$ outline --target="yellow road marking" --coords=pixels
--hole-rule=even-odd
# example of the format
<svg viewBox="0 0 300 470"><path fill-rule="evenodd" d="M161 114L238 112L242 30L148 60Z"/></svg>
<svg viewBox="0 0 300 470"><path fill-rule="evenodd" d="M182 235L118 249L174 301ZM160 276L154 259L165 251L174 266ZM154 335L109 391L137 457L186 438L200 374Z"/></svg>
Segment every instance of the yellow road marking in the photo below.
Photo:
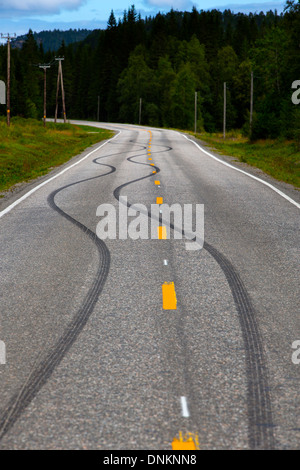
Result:
<svg viewBox="0 0 300 470"><path fill-rule="evenodd" d="M153 160L151 159L153 158L148 158L149 161ZM151 154L150 153L150 155L151 155Z"/></svg>
<svg viewBox="0 0 300 470"><path fill-rule="evenodd" d="M154 163L150 163L151 166L155 166Z"/></svg>
<svg viewBox="0 0 300 470"><path fill-rule="evenodd" d="M159 180L155 180L155 185L160 185L160 181Z"/></svg>
<svg viewBox="0 0 300 470"><path fill-rule="evenodd" d="M162 286L163 305L163 309L170 310L176 310L177 308L177 302L175 289L174 282L165 282Z"/></svg>
<svg viewBox="0 0 300 470"><path fill-rule="evenodd" d="M156 200L156 204L163 204L163 197L157 197Z"/></svg>
<svg viewBox="0 0 300 470"><path fill-rule="evenodd" d="M155 171L151 172L154 174L157 172Z"/></svg>
<svg viewBox="0 0 300 470"><path fill-rule="evenodd" d="M200 448L199 446L198 435L193 433L188 433L184 436L183 437L182 432L180 432L179 435L179 440L178 438L174 438L172 442L172 449L175 450L199 450Z"/></svg>
<svg viewBox="0 0 300 470"><path fill-rule="evenodd" d="M163 240L167 239L167 235L166 226L159 226L157 227L158 233L158 239L165 239Z"/></svg>

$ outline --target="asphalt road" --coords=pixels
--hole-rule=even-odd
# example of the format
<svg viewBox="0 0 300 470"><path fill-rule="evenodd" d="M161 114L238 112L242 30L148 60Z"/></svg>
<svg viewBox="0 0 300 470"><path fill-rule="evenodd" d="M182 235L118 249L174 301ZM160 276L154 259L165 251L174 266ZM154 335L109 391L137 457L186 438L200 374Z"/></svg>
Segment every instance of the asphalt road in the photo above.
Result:
<svg viewBox="0 0 300 470"><path fill-rule="evenodd" d="M6 345L6 364L0 364L0 449L122 449L171 450L174 438L185 441L190 437L194 446L203 449L300 449L300 365L293 361L293 342L300 339L299 301L299 192L251 169L232 163L239 171L214 158L178 132L123 125L98 125L115 129L113 140L95 146L3 202L0 208L0 339ZM150 220L150 208L160 196L166 204L204 205L204 246L197 250L186 250L186 238L176 239L175 234L182 234L175 223L165 224L169 239L98 239L96 232L100 219L98 206L112 204L118 214L121 196L127 196L128 205L143 204L146 208L142 221ZM163 283L175 283L170 299L177 300L176 309L164 308Z"/></svg>

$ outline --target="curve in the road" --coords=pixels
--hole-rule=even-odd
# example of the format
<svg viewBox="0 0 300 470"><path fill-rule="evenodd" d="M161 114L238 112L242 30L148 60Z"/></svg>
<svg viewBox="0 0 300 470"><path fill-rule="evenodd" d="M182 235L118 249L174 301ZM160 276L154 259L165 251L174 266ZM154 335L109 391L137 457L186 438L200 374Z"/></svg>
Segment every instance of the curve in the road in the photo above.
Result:
<svg viewBox="0 0 300 470"><path fill-rule="evenodd" d="M244 340L246 355L246 370L248 381L248 418L249 448L254 449L260 448L267 449L274 448L274 442L271 403L268 388L268 375L262 341L257 322L255 310L248 293L237 271L230 261L214 247L204 241L204 248L215 260L223 271L229 285L238 312ZM61 191L69 187L111 174L117 169L110 165L104 165L111 169L108 173L76 182L60 188L50 194L48 200L50 207L85 233L97 247L100 261L96 278L93 283L83 304L63 334L55 345L31 372L27 380L19 392L12 399L2 414L0 421L0 439L6 434L49 378L56 367L76 340L89 318L103 288L108 274L110 262L110 254L104 242L97 237L95 233L66 213L56 205L54 198ZM114 189L113 194L119 202L121 190L134 183L154 176L150 174L123 184ZM150 166L148 163L137 162L132 159L142 155L135 155L127 158L128 162ZM173 147L165 147L162 152L170 151ZM172 230L178 230L173 224L169 224ZM99 159L95 159L93 163L98 163ZM161 170L155 166L157 173ZM129 208L131 203L126 203ZM150 211L147 217L151 217Z"/></svg>
<svg viewBox="0 0 300 470"><path fill-rule="evenodd" d="M248 412L248 440L250 449L273 449L275 445L274 442L272 410L268 381L268 373L262 339L256 318L256 313L250 297L244 284L237 270L227 258L214 247L205 241L203 248L211 255L221 268L225 276L231 291L238 313L243 336L246 358L246 369L248 396L247 398ZM114 196L120 203L125 204L120 198L121 190L132 184L153 176L151 174L125 183L114 189ZM130 162L136 164L149 165L146 163L138 162L134 160L137 156L131 156L126 159ZM179 229L170 222L169 227L175 231ZM173 148L168 146L162 152L170 151ZM151 219L151 214L149 210L146 214ZM159 167L155 166L157 173L160 171ZM127 201L127 207L131 207L131 203ZM185 235L184 230L182 230L182 235Z"/></svg>
<svg viewBox="0 0 300 470"><path fill-rule="evenodd" d="M78 228L87 236L91 239L97 248L99 256L99 263L97 272L93 283L82 305L62 335L51 349L46 352L44 358L40 360L42 353L38 355L35 365L21 388L11 399L2 412L0 418L0 441L16 422L24 411L47 381L55 369L74 343L87 322L102 291L108 274L110 263L110 253L105 243L97 237L95 233L65 212L55 203L55 196L62 191L73 186L91 181L111 174L117 170L113 165L101 163L98 160L116 155L119 153L107 155L94 159L93 163L110 168L108 172L97 176L77 181L59 188L51 193L48 197L48 203L51 208ZM80 160L81 162L95 151L91 151L87 156ZM146 146L140 145L140 150L145 150ZM112 145L113 141L107 141Z"/></svg>

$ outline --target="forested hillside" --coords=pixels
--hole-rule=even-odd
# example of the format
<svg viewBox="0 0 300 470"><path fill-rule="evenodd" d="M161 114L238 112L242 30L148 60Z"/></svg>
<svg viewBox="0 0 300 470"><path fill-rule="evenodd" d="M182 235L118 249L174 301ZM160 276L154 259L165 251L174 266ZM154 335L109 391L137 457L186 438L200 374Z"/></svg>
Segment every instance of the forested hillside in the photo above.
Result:
<svg viewBox="0 0 300 470"><path fill-rule="evenodd" d="M300 13L299 2L289 1L283 14L279 15L274 12L254 14L234 14L230 11L197 11L195 7L191 13L172 11L142 20L133 5L117 23L112 11L105 31L95 31L82 42L67 46L63 43L55 54L66 57L63 64L67 117L72 118L93 119L97 118L98 96L100 97L100 120L137 123L139 119L139 102L142 97L142 124L190 129L194 127L194 95L198 91L198 128L213 131L222 129L223 111L223 82L227 83L227 128L243 128L246 134L249 130L249 121L251 70L254 75L254 109L252 135L253 139L280 136L295 139L300 127L300 107L292 103L292 83L300 78ZM12 93L11 102L12 116L17 114L27 117L42 117L43 103L43 72L33 64L52 62L54 54L38 46L30 31L21 49L12 51ZM55 61L47 74L48 98L47 115L54 116L57 72ZM0 79L6 79L6 46L0 46ZM2 104L1 113L6 114Z"/></svg>
<svg viewBox="0 0 300 470"><path fill-rule="evenodd" d="M55 51L61 46L62 40L67 45L77 42L83 41L92 31L85 29L70 29L66 31L56 29L52 31L47 30L39 32L34 32L33 36L36 41L38 45L42 45L44 51ZM12 40L11 44L12 48L21 48L26 40L27 35L22 35Z"/></svg>

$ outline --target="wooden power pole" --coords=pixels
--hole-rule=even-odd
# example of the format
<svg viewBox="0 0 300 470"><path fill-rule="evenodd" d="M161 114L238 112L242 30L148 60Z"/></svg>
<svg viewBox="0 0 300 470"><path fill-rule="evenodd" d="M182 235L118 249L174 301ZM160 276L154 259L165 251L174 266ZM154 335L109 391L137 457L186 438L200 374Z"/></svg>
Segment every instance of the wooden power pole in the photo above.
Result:
<svg viewBox="0 0 300 470"><path fill-rule="evenodd" d="M7 39L7 82L6 87L7 95L6 99L7 109L7 125L9 128L10 124L10 115L11 111L10 106L10 41L12 37L16 37L16 36L15 32L13 36L12 36L8 33L5 35L1 33L1 38L3 39Z"/></svg>
<svg viewBox="0 0 300 470"><path fill-rule="evenodd" d="M139 125L141 125L141 121L142 109L142 98L140 98L139 105Z"/></svg>
<svg viewBox="0 0 300 470"><path fill-rule="evenodd" d="M62 65L61 63L64 58L55 58L55 60L59 61L58 74L57 84L56 99L55 119L55 124L57 120L58 106L58 102L59 86L59 82L61 82L62 98L63 111L64 123L66 123L66 115L65 100L64 89L63 80Z"/></svg>
<svg viewBox="0 0 300 470"><path fill-rule="evenodd" d="M197 91L195 92L195 96L194 113L194 132L196 135L197 131Z"/></svg>
<svg viewBox="0 0 300 470"><path fill-rule="evenodd" d="M253 71L251 71L251 83L250 100L250 137L251 139L252 130L253 112Z"/></svg>
<svg viewBox="0 0 300 470"><path fill-rule="evenodd" d="M225 140L226 134L226 82L224 82L224 98L223 115L223 137Z"/></svg>
<svg viewBox="0 0 300 470"><path fill-rule="evenodd" d="M46 125L46 72L47 68L50 68L50 65L49 65L43 64L45 65L39 65L39 69L40 68L44 69L44 109L43 118L44 128Z"/></svg>

